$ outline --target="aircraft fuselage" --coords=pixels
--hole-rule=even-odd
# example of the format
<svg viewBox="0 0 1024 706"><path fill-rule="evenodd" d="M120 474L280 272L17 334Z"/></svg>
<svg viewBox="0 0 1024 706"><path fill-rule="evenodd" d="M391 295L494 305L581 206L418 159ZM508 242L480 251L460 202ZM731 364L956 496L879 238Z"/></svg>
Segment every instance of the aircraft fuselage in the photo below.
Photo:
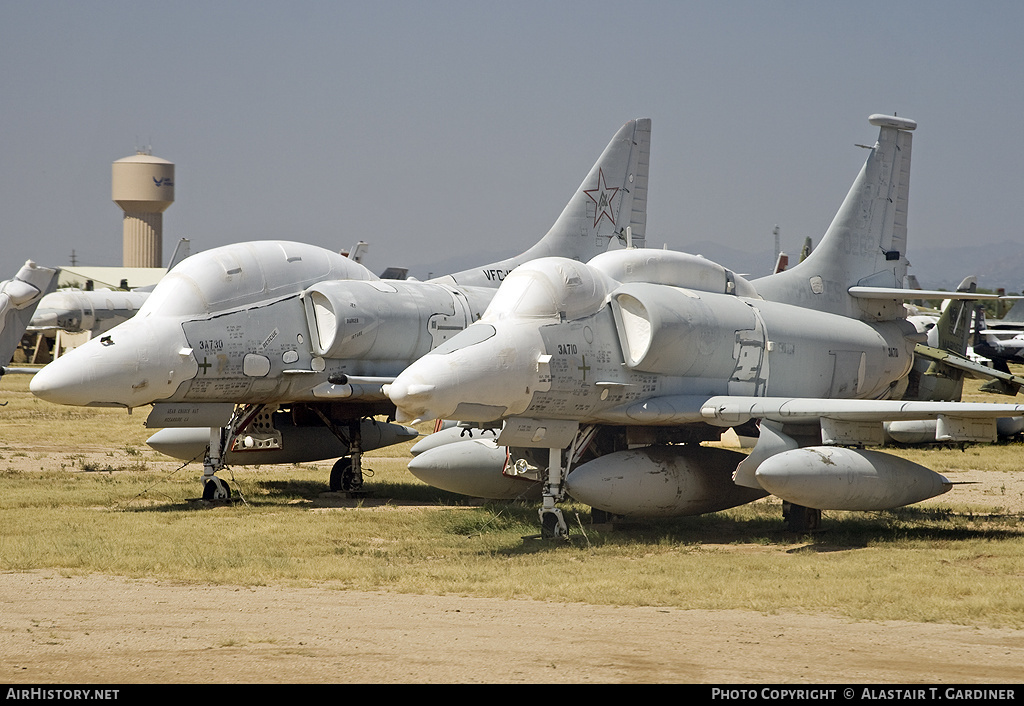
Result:
<svg viewBox="0 0 1024 706"><path fill-rule="evenodd" d="M50 364L33 379L32 392L49 401L73 405L138 407L157 402L230 402L234 404L354 401L367 393L373 401L388 402L382 393L352 385L331 385L331 376L394 377L407 365L478 318L496 290L420 282L380 280L333 253L309 245L265 243L225 247L194 256L165 278L138 315Z"/></svg>
<svg viewBox="0 0 1024 706"><path fill-rule="evenodd" d="M628 283L612 292L607 303L594 313L571 320L539 324L535 318L489 316L413 365L390 388L389 395L407 415L485 422L509 416L576 420L582 423L629 423L629 407L651 397L735 395L872 399L882 397L909 371L913 358L912 329L903 322L867 323L840 316L757 299L642 283ZM422 393L426 401L418 407L414 399Z"/></svg>

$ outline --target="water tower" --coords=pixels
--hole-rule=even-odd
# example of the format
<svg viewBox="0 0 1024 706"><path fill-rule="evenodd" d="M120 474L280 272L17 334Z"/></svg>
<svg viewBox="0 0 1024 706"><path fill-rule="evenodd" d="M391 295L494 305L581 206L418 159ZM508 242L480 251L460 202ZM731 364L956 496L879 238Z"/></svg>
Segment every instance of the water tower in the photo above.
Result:
<svg viewBox="0 0 1024 706"><path fill-rule="evenodd" d="M162 268L162 213L174 202L174 164L168 161L140 151L136 155L115 161L112 170L112 198L124 212L123 223L123 267Z"/></svg>

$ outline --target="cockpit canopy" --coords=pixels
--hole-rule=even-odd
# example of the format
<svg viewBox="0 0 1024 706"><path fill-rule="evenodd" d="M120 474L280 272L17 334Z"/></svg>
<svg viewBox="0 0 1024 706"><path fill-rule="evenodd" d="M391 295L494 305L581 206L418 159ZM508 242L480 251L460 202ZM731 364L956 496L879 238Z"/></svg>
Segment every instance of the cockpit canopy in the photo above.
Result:
<svg viewBox="0 0 1024 706"><path fill-rule="evenodd" d="M230 245L202 252L185 259L160 281L138 315L199 316L219 311L225 311L275 297L301 293L313 283L326 279L375 280L376 276L354 261L320 247L302 243L282 241L256 241Z"/></svg>

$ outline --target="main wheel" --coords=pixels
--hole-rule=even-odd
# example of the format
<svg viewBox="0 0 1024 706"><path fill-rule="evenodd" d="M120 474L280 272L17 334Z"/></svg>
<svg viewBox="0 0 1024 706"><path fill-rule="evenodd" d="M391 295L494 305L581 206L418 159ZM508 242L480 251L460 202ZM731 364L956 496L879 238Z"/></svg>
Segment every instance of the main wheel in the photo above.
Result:
<svg viewBox="0 0 1024 706"><path fill-rule="evenodd" d="M788 530L798 533L805 533L814 531L820 528L821 520L821 510L807 507L787 502L783 502L783 516L787 524Z"/></svg>
<svg viewBox="0 0 1024 706"><path fill-rule="evenodd" d="M354 483L354 474L352 471L352 462L350 457L342 457L337 460L333 466L330 475L329 487L332 492L347 492L352 490Z"/></svg>

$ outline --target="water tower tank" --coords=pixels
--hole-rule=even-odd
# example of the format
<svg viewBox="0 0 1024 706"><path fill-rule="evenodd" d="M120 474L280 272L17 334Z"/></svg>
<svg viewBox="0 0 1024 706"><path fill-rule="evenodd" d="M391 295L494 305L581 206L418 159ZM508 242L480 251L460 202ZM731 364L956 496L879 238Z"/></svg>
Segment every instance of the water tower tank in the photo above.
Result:
<svg viewBox="0 0 1024 706"><path fill-rule="evenodd" d="M174 202L174 164L166 160L141 152L135 155L114 161L112 172L112 199L124 210L123 227L123 267L162 267L162 213Z"/></svg>

